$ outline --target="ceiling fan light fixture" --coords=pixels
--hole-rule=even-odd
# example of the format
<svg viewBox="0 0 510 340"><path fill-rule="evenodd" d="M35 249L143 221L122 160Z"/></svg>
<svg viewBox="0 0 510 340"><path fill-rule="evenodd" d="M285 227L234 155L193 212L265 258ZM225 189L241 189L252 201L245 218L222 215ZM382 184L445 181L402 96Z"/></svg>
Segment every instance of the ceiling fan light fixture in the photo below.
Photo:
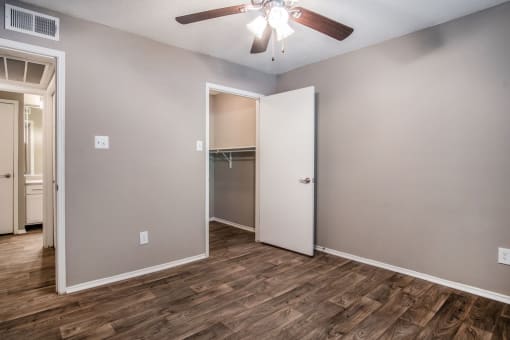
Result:
<svg viewBox="0 0 510 340"><path fill-rule="evenodd" d="M277 29L281 26L287 24L288 24L289 18L289 14L286 8L278 6L275 6L270 9L267 20L268 20L269 24L273 29Z"/></svg>
<svg viewBox="0 0 510 340"><path fill-rule="evenodd" d="M263 35L268 23L265 17L262 16L258 16L258 17L248 24L247 23L247 27L256 37L260 39Z"/></svg>
<svg viewBox="0 0 510 340"><path fill-rule="evenodd" d="M322 15L296 5L299 0L250 0L251 4L238 5L214 9L198 12L176 17L175 20L180 24L185 25L217 18L229 16L250 11L258 11L261 15L247 25L247 27L255 36L250 53L253 54L263 53L267 51L269 44L272 39L282 41L282 53L284 50L285 45L283 41L288 37L294 33L293 27L289 26L289 21L291 18L293 22L291 25L299 24L326 35L338 41L342 41L347 38L353 33L354 29L348 26ZM273 51L276 45L273 44Z"/></svg>
<svg viewBox="0 0 510 340"><path fill-rule="evenodd" d="M296 32L294 30L288 23L286 23L281 25L276 29L277 40L280 41L281 41L287 38Z"/></svg>

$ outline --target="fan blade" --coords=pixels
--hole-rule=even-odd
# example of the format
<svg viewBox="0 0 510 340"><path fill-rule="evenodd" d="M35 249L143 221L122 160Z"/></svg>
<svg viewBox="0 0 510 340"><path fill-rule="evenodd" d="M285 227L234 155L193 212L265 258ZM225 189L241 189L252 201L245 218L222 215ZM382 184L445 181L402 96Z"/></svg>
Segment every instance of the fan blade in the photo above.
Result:
<svg viewBox="0 0 510 340"><path fill-rule="evenodd" d="M256 37L253 43L251 50L251 54L255 54L262 53L266 51L270 41L272 34L272 29L270 25L267 25L262 37L260 39Z"/></svg>
<svg viewBox="0 0 510 340"><path fill-rule="evenodd" d="M176 17L176 21L182 24L188 24L206 20L226 16L236 14L243 13L247 10L246 5L237 5L239 6L234 6L222 8L201 12L191 14L183 16Z"/></svg>
<svg viewBox="0 0 510 340"><path fill-rule="evenodd" d="M311 11L301 7L293 8L301 12L301 16L297 18L291 15L292 20L293 20L305 26L306 26L340 41L345 39L353 33L353 28L347 26L337 22L333 20Z"/></svg>

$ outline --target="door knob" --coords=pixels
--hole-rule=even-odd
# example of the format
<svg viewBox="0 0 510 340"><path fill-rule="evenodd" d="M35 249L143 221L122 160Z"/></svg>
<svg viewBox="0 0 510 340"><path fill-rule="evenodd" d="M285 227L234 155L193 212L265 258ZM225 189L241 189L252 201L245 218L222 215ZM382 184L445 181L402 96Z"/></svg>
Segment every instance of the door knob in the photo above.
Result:
<svg viewBox="0 0 510 340"><path fill-rule="evenodd" d="M303 178L299 180L301 182L299 183L306 184L310 184L312 181L312 179L308 177L304 178Z"/></svg>
<svg viewBox="0 0 510 340"><path fill-rule="evenodd" d="M7 173L9 174L7 174L0 176L0 178L11 178L11 174Z"/></svg>

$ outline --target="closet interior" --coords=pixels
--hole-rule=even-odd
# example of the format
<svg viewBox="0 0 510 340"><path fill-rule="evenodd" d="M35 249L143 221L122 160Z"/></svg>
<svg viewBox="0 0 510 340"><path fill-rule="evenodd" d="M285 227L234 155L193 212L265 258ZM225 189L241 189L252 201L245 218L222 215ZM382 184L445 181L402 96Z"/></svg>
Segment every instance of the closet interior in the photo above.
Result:
<svg viewBox="0 0 510 340"><path fill-rule="evenodd" d="M257 155L256 142L257 100L254 99L226 93L211 91L209 99L209 186L209 204L210 220L235 227L255 232L256 167L256 159Z"/></svg>

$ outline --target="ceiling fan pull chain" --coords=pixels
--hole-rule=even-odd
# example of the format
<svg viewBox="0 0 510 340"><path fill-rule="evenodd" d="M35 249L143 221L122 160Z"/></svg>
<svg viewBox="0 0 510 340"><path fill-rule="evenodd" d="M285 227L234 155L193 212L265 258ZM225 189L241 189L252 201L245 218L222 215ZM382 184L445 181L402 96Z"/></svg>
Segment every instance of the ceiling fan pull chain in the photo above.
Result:
<svg viewBox="0 0 510 340"><path fill-rule="evenodd" d="M284 54L285 54L285 40L286 39L282 40L281 47L281 53Z"/></svg>
<svg viewBox="0 0 510 340"><path fill-rule="evenodd" d="M272 60L274 63L276 59L275 56L275 48L276 40L274 36L274 30L272 34L273 35L272 40Z"/></svg>

